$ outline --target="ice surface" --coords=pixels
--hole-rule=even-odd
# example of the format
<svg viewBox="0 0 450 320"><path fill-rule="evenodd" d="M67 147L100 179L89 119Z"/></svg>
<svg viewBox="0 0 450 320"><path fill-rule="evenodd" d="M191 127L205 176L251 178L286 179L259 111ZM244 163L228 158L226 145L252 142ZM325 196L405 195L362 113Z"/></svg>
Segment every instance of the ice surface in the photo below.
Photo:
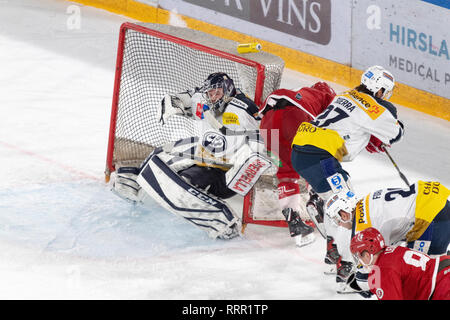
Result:
<svg viewBox="0 0 450 320"><path fill-rule="evenodd" d="M322 275L326 268L323 262L325 243L318 233L314 244L300 249L296 248L286 229L249 225L243 238L226 241L209 239L204 232L155 205L146 208L125 201L112 194L103 181L119 25L131 19L80 5L80 29L71 29L68 24L73 3L49 0L22 0L18 1L3 1L0 15L0 62L0 240L0 299L361 299L358 295L338 295L335 291L334 278ZM450 187L450 128L448 122L399 106L398 111L407 128L404 141L392 148L391 154L410 181L418 179L437 179ZM354 162L343 165L350 172L354 186L360 196L377 188L404 186L386 155L370 155L364 152ZM317 79L286 69L281 87L292 88L311 84ZM337 92L345 88L332 84Z"/></svg>

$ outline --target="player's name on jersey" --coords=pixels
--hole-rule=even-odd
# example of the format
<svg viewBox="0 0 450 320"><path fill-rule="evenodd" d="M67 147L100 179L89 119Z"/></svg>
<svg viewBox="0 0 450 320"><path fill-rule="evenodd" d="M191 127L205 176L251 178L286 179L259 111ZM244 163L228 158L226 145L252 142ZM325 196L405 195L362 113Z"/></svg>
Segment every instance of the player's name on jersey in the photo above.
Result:
<svg viewBox="0 0 450 320"><path fill-rule="evenodd" d="M347 110L350 112L352 112L356 107L352 102L342 97L338 97L335 102L336 103L342 106Z"/></svg>

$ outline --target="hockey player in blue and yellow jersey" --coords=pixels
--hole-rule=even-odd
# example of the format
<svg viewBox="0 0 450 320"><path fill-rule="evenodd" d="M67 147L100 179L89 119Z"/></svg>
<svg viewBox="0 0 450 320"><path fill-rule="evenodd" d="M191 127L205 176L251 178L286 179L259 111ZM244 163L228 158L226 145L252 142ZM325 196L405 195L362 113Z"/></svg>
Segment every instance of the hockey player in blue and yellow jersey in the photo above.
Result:
<svg viewBox="0 0 450 320"><path fill-rule="evenodd" d="M309 182L317 193L325 200L331 195L332 188L326 178L336 173L340 173L346 182L349 175L341 168L340 161L351 161L368 145L382 152L381 144L388 146L400 140L403 135L403 125L397 118L397 111L393 104L385 100L391 96L394 85L394 78L389 72L378 66L372 66L364 73L360 85L353 89L336 96L326 110L316 117L314 121L300 124L293 142L292 162L297 172Z"/></svg>
<svg viewBox="0 0 450 320"><path fill-rule="evenodd" d="M370 152L384 152L384 146L389 146L401 140L404 132L404 127L397 117L397 111L394 105L386 100L391 97L394 86L394 79L391 73L379 66L372 66L363 73L359 86L336 96L327 108L312 121L302 123L298 128L292 143L293 147L291 156L293 167L311 186L315 192L307 204L307 210L322 235L327 238L327 248L330 249L332 245L332 239L335 228L323 213L323 203L336 194L343 197L352 192L348 174L342 167L340 163L344 161L352 161L365 147ZM326 262L335 263L334 259L327 255Z"/></svg>

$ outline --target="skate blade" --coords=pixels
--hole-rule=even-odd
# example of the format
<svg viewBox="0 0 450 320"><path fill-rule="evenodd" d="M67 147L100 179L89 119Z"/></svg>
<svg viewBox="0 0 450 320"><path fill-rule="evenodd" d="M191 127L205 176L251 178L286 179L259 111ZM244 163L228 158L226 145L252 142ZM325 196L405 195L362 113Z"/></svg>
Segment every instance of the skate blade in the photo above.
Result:
<svg viewBox="0 0 450 320"><path fill-rule="evenodd" d="M298 247L303 247L312 243L315 239L315 237L313 233L311 233L306 236L299 236L295 237L296 245Z"/></svg>

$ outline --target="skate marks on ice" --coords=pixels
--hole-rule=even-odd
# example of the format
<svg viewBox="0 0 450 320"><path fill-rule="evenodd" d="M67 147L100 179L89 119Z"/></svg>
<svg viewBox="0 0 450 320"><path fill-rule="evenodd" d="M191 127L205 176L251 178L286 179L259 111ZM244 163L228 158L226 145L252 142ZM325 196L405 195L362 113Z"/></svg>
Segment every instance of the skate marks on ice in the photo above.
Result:
<svg viewBox="0 0 450 320"><path fill-rule="evenodd" d="M0 238L14 240L27 246L32 246L43 251L52 251L90 257L134 257L134 258L155 256L175 251L234 246L242 240L230 241L212 240L201 230L155 204L151 207L128 202L116 196L104 184L96 182L72 182L68 183L35 184L14 189L0 189L0 208L2 212L0 219Z"/></svg>

